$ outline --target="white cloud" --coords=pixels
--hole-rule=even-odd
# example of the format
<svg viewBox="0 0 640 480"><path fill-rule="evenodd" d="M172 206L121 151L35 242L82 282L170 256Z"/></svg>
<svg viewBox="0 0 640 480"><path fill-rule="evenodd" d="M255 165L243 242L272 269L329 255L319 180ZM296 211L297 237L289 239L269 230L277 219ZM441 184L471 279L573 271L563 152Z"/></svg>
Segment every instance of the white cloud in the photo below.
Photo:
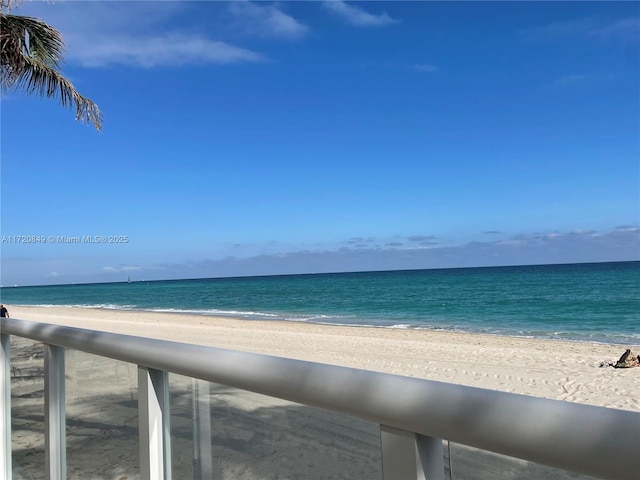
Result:
<svg viewBox="0 0 640 480"><path fill-rule="evenodd" d="M155 67L173 67L203 64L225 64L259 62L267 59L261 54L212 37L210 33L218 31L213 24L204 32L194 32L194 27L182 27L183 20L189 20L189 9L194 6L187 2L69 2L54 5L48 4L25 5L24 10L17 13L36 16L53 25L62 33L66 43L65 59L69 62L75 62L87 67L101 67L109 65L126 65L146 68Z"/></svg>
<svg viewBox="0 0 640 480"><path fill-rule="evenodd" d="M265 57L258 53L219 41L213 41L205 37L179 34L169 34L164 36L143 36L137 37L126 35L120 35L116 37L94 39L93 45L88 45L78 40L73 42L66 55L68 59L74 60L86 67L100 67L117 64L135 66L146 68L167 66L172 67L182 66L190 64L224 64L265 61Z"/></svg>
<svg viewBox="0 0 640 480"><path fill-rule="evenodd" d="M291 16L284 13L274 5L262 5L245 1L234 1L229 4L229 12L240 21L241 28L252 35L267 37L276 37L290 39L295 39L306 35L309 29Z"/></svg>
<svg viewBox="0 0 640 480"><path fill-rule="evenodd" d="M633 226L625 225L623 226L619 226L615 228L616 233L617 232L636 232L636 233L640 231L640 227L636 226Z"/></svg>
<svg viewBox="0 0 640 480"><path fill-rule="evenodd" d="M352 25L360 27L369 27L382 26L397 23L397 20L392 19L387 13L373 14L367 12L361 8L346 3L340 0L336 0L334 1L327 1L323 3L326 8Z"/></svg>
<svg viewBox="0 0 640 480"><path fill-rule="evenodd" d="M109 266L105 267L102 268L102 271L108 273L124 272L128 272L139 271L143 269L143 267L139 266L123 265L119 265L121 266L113 267Z"/></svg>

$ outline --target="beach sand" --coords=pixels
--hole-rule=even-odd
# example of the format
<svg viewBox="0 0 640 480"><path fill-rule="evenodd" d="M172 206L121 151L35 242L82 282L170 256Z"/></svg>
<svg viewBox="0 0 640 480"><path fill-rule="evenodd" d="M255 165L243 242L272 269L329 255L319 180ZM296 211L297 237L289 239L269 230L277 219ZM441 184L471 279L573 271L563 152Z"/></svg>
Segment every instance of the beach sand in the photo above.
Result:
<svg viewBox="0 0 640 480"><path fill-rule="evenodd" d="M9 311L14 318L287 357L572 402L640 412L640 368L620 369L599 366L604 361L616 361L627 347L640 352L638 345L609 345L434 331L336 326L303 323L254 321L195 315L58 307L12 307ZM334 478L378 478L380 468L378 431L376 425L247 392L211 385L214 470L215 478L243 479ZM136 367L77 352L67 352L67 435L70 479L137 479L137 414ZM42 410L41 358L37 356L38 346L22 340L13 339L12 364L19 368L12 382L14 478L27 480L41 478L43 466L41 422ZM171 377L173 459L178 478L191 478L191 379ZM541 472L517 461L508 467L499 458L481 462L489 479L492 467L503 475L499 478L540 478ZM458 466L474 456L466 450L464 455L451 452ZM545 478L566 478L559 474L545 474ZM465 478L461 466L455 478ZM504 474L514 468L512 477Z"/></svg>

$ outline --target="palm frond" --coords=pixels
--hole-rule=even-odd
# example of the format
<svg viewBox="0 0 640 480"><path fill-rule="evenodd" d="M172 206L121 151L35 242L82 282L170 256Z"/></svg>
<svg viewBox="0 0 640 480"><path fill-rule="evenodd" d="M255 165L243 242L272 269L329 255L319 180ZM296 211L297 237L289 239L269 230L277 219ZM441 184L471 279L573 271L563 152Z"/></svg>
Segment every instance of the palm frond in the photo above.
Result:
<svg viewBox="0 0 640 480"><path fill-rule="evenodd" d="M2 89L19 88L30 94L36 93L50 98L57 96L64 107L76 106L76 120L93 123L97 130L101 130L102 114L96 104L78 93L75 88L58 70L63 58L64 42L59 32L38 19L0 13L0 42L1 46L0 69L0 84Z"/></svg>

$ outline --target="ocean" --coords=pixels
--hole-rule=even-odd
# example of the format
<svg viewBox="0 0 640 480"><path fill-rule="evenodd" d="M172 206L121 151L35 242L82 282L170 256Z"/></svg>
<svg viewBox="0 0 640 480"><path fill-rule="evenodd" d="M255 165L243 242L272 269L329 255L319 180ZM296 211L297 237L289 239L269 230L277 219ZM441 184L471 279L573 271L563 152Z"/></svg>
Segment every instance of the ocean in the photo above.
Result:
<svg viewBox="0 0 640 480"><path fill-rule="evenodd" d="M289 321L386 328L427 329L604 343L640 345L640 261L629 262L392 271L200 279L22 287L4 287L0 289L0 302L8 305L60 306L184 313L232 317L248 320Z"/></svg>

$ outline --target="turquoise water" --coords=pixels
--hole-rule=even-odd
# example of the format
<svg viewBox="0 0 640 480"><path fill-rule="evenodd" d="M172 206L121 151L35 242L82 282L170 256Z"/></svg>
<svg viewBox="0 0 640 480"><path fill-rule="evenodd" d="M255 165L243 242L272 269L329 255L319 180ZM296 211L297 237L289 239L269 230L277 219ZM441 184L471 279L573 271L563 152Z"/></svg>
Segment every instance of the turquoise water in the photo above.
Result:
<svg viewBox="0 0 640 480"><path fill-rule="evenodd" d="M251 320L258 319L399 328L418 328L623 344L640 344L640 262L610 263L372 272L205 279L28 287L5 287L0 290L1 302L8 305L63 305L79 307L195 313L205 315L227 316Z"/></svg>

